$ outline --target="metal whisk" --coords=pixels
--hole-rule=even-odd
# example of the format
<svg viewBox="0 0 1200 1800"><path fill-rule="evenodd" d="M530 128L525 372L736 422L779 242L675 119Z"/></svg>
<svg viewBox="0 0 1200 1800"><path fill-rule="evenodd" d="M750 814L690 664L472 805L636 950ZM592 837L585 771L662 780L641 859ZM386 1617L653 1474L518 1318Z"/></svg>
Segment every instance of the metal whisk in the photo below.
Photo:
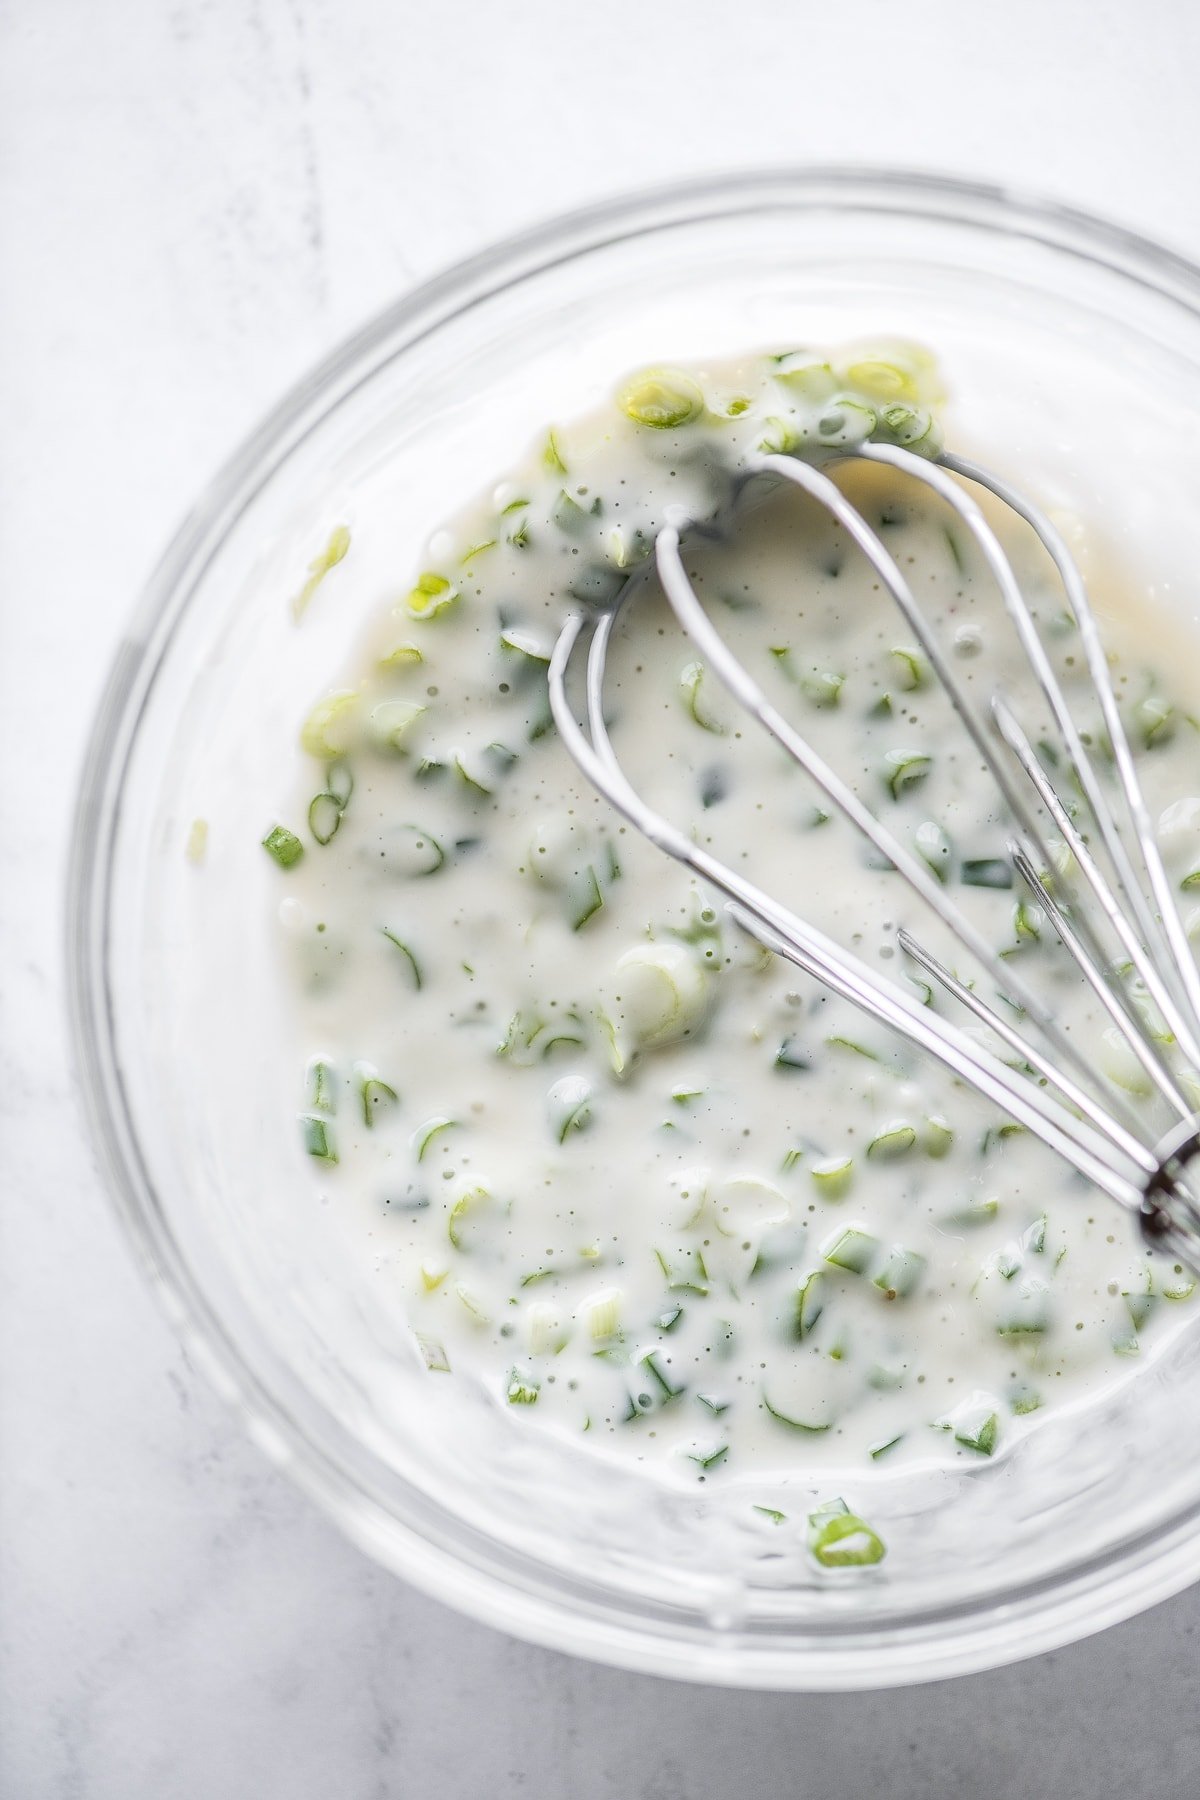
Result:
<svg viewBox="0 0 1200 1800"><path fill-rule="evenodd" d="M785 455L766 455L745 471L742 485L766 475L794 484L823 506L861 550L903 615L995 781L1016 827L1007 849L1017 871L1130 1052L1177 1121L1161 1137L1141 1116L1133 1098L1103 1077L1039 997L962 912L930 869L901 844L766 696L708 618L680 559L685 520L665 524L656 538L655 561L663 591L682 628L723 684L921 897L1012 1003L1017 1025L983 1001L902 927L896 937L903 951L1016 1056L1018 1068L900 988L703 848L646 804L626 778L605 724L603 700L608 653L617 617L644 585L632 578L612 607L572 614L561 629L549 667L550 702L560 737L585 776L643 836L727 897L731 914L754 938L938 1059L1138 1218L1146 1241L1200 1269L1200 1205L1187 1168L1200 1149L1200 1119L1180 1076L1200 1069L1200 977L1161 856L1114 695L1108 664L1079 570L1052 521L989 470L945 452L935 463L899 447L868 441L852 454L902 472L940 496L969 530L997 587L1066 748L1064 772L1074 776L1107 859L1103 867L1049 778L1009 704L996 692L982 710L966 694L895 560L856 508L823 470ZM1052 559L1076 625L1113 754L1123 818L1120 823L1080 734L1012 567L968 484L988 490L1030 526ZM580 724L566 690L570 666L586 650L586 731ZM1054 872L1046 820L1070 853L1072 874ZM1166 1029L1152 1033L1131 987L1138 980Z"/></svg>

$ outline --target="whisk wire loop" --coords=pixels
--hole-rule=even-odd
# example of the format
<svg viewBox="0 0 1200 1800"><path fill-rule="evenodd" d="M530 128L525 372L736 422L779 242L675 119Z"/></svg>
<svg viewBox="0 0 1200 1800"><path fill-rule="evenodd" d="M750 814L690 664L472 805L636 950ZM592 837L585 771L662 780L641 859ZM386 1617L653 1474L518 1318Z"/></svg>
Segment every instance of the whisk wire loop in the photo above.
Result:
<svg viewBox="0 0 1200 1800"><path fill-rule="evenodd" d="M587 778L640 833L725 896L732 917L762 943L937 1059L1065 1158L1079 1173L1140 1218L1147 1239L1200 1267L1200 1206L1188 1182L1188 1161L1200 1152L1200 1124L1172 1060L1176 1052L1200 1066L1200 979L1156 842L1083 583L1063 540L1048 519L985 469L946 454L937 464L893 445L866 443L855 454L916 478L948 504L968 530L995 582L1054 720L1111 868L1111 879L1052 783L1009 703L996 693L985 711L970 701L894 558L840 488L823 471L785 455L764 456L743 479L767 473L803 489L845 528L907 620L1015 821L1011 860L1148 1082L1180 1117L1166 1136L1154 1138L1131 1094L1100 1079L1094 1063L1041 996L1003 960L923 863L906 848L771 702L707 616L683 564L680 521L665 524L656 538L654 563L663 591L683 630L728 690L814 781L995 982L999 993L1054 1054L992 1008L902 927L900 948L1017 1058L1016 1066L913 997L695 842L645 802L623 771L605 720L605 676L616 619L646 585L645 573L633 576L605 611L572 613L560 630L548 671L551 708L562 741ZM992 527L961 481L978 483L1014 509L1041 541L1055 566L1081 637L1143 872L1140 878L1011 565ZM1077 870L1127 960L1123 968L1104 948L1073 873ZM586 645L584 729L569 694L573 658ZM1156 1032L1127 976L1139 978L1165 1029ZM1049 818L1066 853L1058 868L1041 818Z"/></svg>

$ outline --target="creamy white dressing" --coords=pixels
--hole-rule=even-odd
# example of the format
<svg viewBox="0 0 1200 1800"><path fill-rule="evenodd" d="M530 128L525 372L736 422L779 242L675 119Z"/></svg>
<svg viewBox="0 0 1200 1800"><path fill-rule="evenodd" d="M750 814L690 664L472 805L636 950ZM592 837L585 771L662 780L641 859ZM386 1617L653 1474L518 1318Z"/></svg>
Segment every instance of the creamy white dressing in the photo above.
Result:
<svg viewBox="0 0 1200 1800"><path fill-rule="evenodd" d="M818 358L755 358L625 390L635 413L653 404L673 424L642 424L617 407L556 432L514 476L432 540L421 580L397 594L308 719L291 831L304 851L278 877L295 1026L297 1110L307 1166L419 1338L431 1381L478 1380L522 1430L548 1426L601 1448L711 1480L719 1471L966 1459L998 1453L1038 1419L1107 1387L1138 1363L1192 1291L1188 1277L1144 1252L1131 1221L961 1084L756 945L686 874L621 824L575 770L548 721L544 663L568 607L611 600L669 512L703 522L687 541L688 570L735 651L894 831L928 858L960 902L1123 1084L1139 1082L1039 916L1003 878L1006 829L994 790L892 604L841 532L794 493L755 489L733 504L736 468L749 452L852 443L890 405L892 436L932 448L930 362L892 347L826 375ZM911 979L893 942L900 923L961 964L922 906L699 666L650 583L618 629L610 684L613 738L635 783L660 809L892 978ZM1004 685L1037 737L1043 710L984 573L948 514L907 483L858 469L842 478L905 570L974 692ZM1197 743L1164 624L1149 664L1115 582L1098 586L1125 708L1176 880L1200 866L1200 803L1186 798ZM1012 551L1082 717L1094 712L1070 623L1043 560L1018 536ZM360 524L337 579L371 567L370 521Z"/></svg>

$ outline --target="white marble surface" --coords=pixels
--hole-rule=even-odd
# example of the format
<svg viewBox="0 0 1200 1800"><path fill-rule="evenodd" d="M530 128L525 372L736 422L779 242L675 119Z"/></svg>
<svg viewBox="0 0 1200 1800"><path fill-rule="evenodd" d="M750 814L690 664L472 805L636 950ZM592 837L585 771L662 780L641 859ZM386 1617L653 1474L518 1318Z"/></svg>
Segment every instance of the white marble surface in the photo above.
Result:
<svg viewBox="0 0 1200 1800"><path fill-rule="evenodd" d="M0 0L0 1495L0 1794L7 1800L365 1800L369 1797L724 1800L735 1790L850 1800L864 1794L1077 1800L1100 1791L1192 1800L1200 1790L1200 1722L1194 1709L1200 1591L1082 1646L994 1675L907 1693L838 1700L721 1694L626 1677L512 1643L414 1594L361 1559L241 1438L186 1361L140 1284L102 1195L72 1094L62 1010L61 901L71 795L89 713L130 601L192 491L285 383L398 290L456 255L546 212L653 177L786 158L892 159L1041 186L1200 251L1199 14L1188 0L1134 6L1109 0L837 0L616 0L576 10L551 0L135 0Z"/></svg>

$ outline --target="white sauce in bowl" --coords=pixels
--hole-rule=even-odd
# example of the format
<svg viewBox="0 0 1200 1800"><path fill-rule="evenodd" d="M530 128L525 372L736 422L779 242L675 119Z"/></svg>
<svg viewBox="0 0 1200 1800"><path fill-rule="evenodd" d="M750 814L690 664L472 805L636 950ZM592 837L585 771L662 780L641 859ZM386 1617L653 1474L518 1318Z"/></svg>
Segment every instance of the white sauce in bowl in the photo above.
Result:
<svg viewBox="0 0 1200 1800"><path fill-rule="evenodd" d="M893 429L929 449L930 363L891 346L826 378L812 357L756 358L625 391L635 411L657 405L668 422L648 426L615 407L557 432L515 475L432 540L426 575L392 592L377 625L309 715L294 815L283 822L280 916L295 1023L297 1113L312 1175L351 1232L371 1238L377 1276L418 1336L431 1381L479 1380L521 1431L544 1428L705 1482L747 1469L834 1468L995 1456L1035 1421L1121 1379L1191 1295L1190 1277L1145 1252L1130 1221L975 1095L755 944L678 868L622 825L579 776L548 722L544 663L568 607L613 598L670 508L723 528L688 536L687 567L731 645L891 828L918 850L1121 1084L1137 1085L1042 919L1011 882L997 797L892 604L840 532L795 493L754 490L729 511L733 469L749 450L852 442L865 426L851 404L905 407ZM895 980L909 979L893 940L900 923L955 960L919 902L720 691L651 592L624 615L612 656L613 737L635 783L665 812ZM1037 725L1031 680L971 548L945 511L912 486L859 468L843 475L982 698L1000 681ZM1118 583L1096 588L1118 664L1115 679L1153 806L1168 806L1163 848L1180 883L1200 865L1200 802L1189 800L1197 728L1165 672L1176 664L1164 626L1146 659L1146 620L1123 617ZM1067 685L1090 717L1083 661L1044 560L1018 535L1011 549ZM365 546L337 540L349 583Z"/></svg>

